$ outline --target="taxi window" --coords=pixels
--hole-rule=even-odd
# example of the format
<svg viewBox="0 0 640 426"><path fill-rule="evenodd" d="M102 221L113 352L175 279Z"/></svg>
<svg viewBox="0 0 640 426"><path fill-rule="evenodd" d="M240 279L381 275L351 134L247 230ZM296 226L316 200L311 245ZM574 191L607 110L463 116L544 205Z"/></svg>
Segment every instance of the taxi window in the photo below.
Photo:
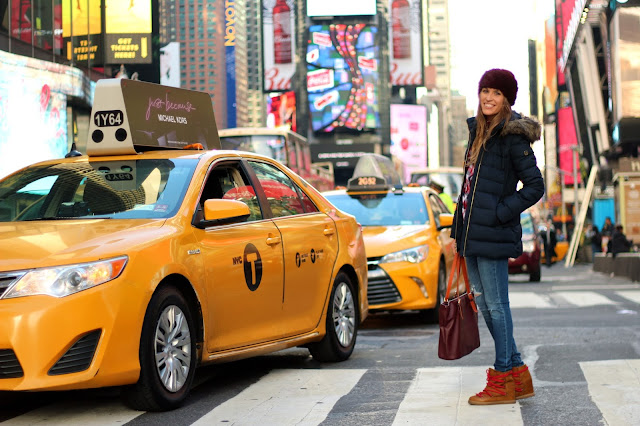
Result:
<svg viewBox="0 0 640 426"><path fill-rule="evenodd" d="M374 193L370 194L360 194L356 195L342 194L327 195L326 198L339 209L354 215L359 223L364 226L420 225L429 223L428 214L423 196L419 193L404 193L400 195L389 193Z"/></svg>
<svg viewBox="0 0 640 426"><path fill-rule="evenodd" d="M445 213L450 213L444 204L440 197L434 194L429 194L429 199L430 203L433 213L434 217L434 221L437 227L441 226L440 225L440 220L439 215Z"/></svg>
<svg viewBox="0 0 640 426"><path fill-rule="evenodd" d="M277 160L283 163L287 164L287 158L285 148L285 140L283 136L275 135L251 135L239 136L224 136L220 137L222 149L254 152ZM295 167L295 160L292 166Z"/></svg>
<svg viewBox="0 0 640 426"><path fill-rule="evenodd" d="M286 174L269 164L257 162L250 162L261 184L269 202L273 217L281 217L317 211L316 207L306 195Z"/></svg>
<svg viewBox="0 0 640 426"><path fill-rule="evenodd" d="M243 170L240 168L238 163L227 163L215 166L210 173L204 185L200 200L200 208L202 208L206 199L229 199L241 201L248 205L250 210L250 215L247 221L253 221L262 219L263 217L254 189L249 183Z"/></svg>
<svg viewBox="0 0 640 426"><path fill-rule="evenodd" d="M53 165L29 167L11 176L0 182L0 221L53 220L61 220L81 217L90 218L134 219L167 218L174 215L181 204L197 163L194 159L146 159L130 161L107 161L64 163Z"/></svg>

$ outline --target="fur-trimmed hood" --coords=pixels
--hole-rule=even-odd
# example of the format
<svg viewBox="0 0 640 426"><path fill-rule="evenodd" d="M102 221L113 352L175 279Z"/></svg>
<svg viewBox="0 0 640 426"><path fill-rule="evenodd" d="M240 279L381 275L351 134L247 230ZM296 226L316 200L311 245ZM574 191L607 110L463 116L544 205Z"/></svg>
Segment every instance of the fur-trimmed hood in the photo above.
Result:
<svg viewBox="0 0 640 426"><path fill-rule="evenodd" d="M511 118L507 124L501 123L495 131L500 132L500 136L503 137L509 135L520 135L527 139L531 145L532 144L540 139L542 130L540 123L535 118L523 116L513 111ZM471 117L467 119L468 126L471 132L475 135L476 123L476 117Z"/></svg>
<svg viewBox="0 0 640 426"><path fill-rule="evenodd" d="M505 136L510 134L521 135L527 139L531 145L532 144L541 138L541 125L535 118L529 117L522 117L518 115L516 119L513 114L511 119L503 128L500 136Z"/></svg>

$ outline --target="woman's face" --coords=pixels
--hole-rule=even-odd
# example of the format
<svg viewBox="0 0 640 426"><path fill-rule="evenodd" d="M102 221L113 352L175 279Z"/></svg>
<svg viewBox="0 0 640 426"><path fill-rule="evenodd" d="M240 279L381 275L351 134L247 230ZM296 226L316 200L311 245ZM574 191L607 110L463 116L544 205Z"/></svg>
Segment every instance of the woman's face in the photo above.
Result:
<svg viewBox="0 0 640 426"><path fill-rule="evenodd" d="M491 88L482 88L479 94L479 99L482 112L485 116L494 116L501 110L506 99L502 92L500 90Z"/></svg>

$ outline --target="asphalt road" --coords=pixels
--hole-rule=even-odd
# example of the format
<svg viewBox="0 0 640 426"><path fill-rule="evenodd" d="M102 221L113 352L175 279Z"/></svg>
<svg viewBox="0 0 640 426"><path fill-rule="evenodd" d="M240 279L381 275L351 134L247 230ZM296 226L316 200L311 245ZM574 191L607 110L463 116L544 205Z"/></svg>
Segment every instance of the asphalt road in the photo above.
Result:
<svg viewBox="0 0 640 426"><path fill-rule="evenodd" d="M458 361L444 361L437 357L438 325L421 323L417 315L410 313L372 315L362 326L353 356L345 363L319 364L310 357L306 349L292 349L253 359L201 368L191 395L184 407L166 413L146 413L129 410L120 403L118 388L76 392L0 393L0 421L9 425L57 424L72 425L157 425L225 424L244 425L390 425L395 424L472 425L518 424L533 425L640 425L640 285L625 279L592 272L590 265L577 265L571 268L558 264L543 270L541 283L529 283L526 276L512 276L510 290L516 342L533 374L536 396L510 405L478 407L467 405L467 398L484 387L485 370L493 364L493 342L480 318L481 347L470 355Z"/></svg>

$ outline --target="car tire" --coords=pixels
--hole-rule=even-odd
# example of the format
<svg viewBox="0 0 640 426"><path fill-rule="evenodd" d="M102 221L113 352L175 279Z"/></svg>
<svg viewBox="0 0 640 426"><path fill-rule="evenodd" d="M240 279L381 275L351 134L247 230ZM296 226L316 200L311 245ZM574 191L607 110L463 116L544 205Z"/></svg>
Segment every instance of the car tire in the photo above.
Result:
<svg viewBox="0 0 640 426"><path fill-rule="evenodd" d="M347 274L340 272L335 279L328 304L326 316L326 333L322 340L308 345L309 350L314 359L321 362L336 362L343 361L349 358L353 351L355 346L359 324L358 306L354 286Z"/></svg>
<svg viewBox="0 0 640 426"><path fill-rule="evenodd" d="M443 260L440 261L438 274L437 293L436 303L434 308L429 309L420 311L420 315L423 321L430 324L439 324L439 313L441 304L444 299L447 287L447 277L445 265Z"/></svg>
<svg viewBox="0 0 640 426"><path fill-rule="evenodd" d="M125 404L134 409L144 411L162 411L174 409L182 404L190 391L197 365L196 336L192 314L188 304L182 294L172 286L165 286L156 291L147 307L141 335L139 352L140 376L137 383L123 389L122 396Z"/></svg>

